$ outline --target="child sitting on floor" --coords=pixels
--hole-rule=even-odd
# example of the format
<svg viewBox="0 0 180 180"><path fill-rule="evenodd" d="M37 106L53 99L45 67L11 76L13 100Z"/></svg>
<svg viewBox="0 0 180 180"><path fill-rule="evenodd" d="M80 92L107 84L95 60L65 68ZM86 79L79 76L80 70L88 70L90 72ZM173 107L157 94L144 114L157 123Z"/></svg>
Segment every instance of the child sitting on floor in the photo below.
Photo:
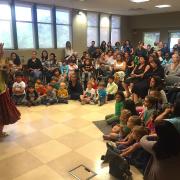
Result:
<svg viewBox="0 0 180 180"><path fill-rule="evenodd" d="M35 106L40 104L41 102L41 101L38 94L33 85L29 85L26 92L26 105L30 107L31 106Z"/></svg>
<svg viewBox="0 0 180 180"><path fill-rule="evenodd" d="M37 79L35 83L35 88L36 90L41 86L42 82L40 79Z"/></svg>
<svg viewBox="0 0 180 180"><path fill-rule="evenodd" d="M50 83L53 87L55 90L59 90L60 86L60 84L56 78L52 78L50 82Z"/></svg>
<svg viewBox="0 0 180 180"><path fill-rule="evenodd" d="M40 99L42 99L46 94L46 88L42 83L37 86L39 87L36 86L35 90L36 90L38 94Z"/></svg>
<svg viewBox="0 0 180 180"><path fill-rule="evenodd" d="M147 122L153 114L154 112L155 110L156 112L157 99L151 96L146 96L144 100L144 107L146 108L142 114L141 113L141 118L145 125L146 125Z"/></svg>
<svg viewBox="0 0 180 180"><path fill-rule="evenodd" d="M64 59L62 62L62 65L60 67L60 71L65 80L67 80L69 71L69 67Z"/></svg>
<svg viewBox="0 0 180 180"><path fill-rule="evenodd" d="M134 142L134 140L132 136L132 129L136 126L140 126L142 123L140 117L136 115L132 115L134 116L130 116L127 122L127 126L130 130L130 133L123 139L118 139L118 141L116 141L117 148L120 150L125 148L133 144Z"/></svg>
<svg viewBox="0 0 180 180"><path fill-rule="evenodd" d="M58 91L57 90L57 95L58 103L63 103L68 104L68 92L66 84L63 82L61 82L60 85L60 87Z"/></svg>
<svg viewBox="0 0 180 180"><path fill-rule="evenodd" d="M83 95L80 96L81 102L82 105L91 103L94 104L93 101L95 95L95 91L92 87L92 86L91 82L88 82L87 85L87 87L83 94Z"/></svg>
<svg viewBox="0 0 180 180"><path fill-rule="evenodd" d="M127 122L130 116L131 116L131 112L129 110L125 109L124 108L121 112L121 114L119 118L120 123L114 126L112 129L111 133L107 135L103 135L103 139L106 140L115 140L122 139L127 136L130 132L130 130L127 126Z"/></svg>
<svg viewBox="0 0 180 180"><path fill-rule="evenodd" d="M106 90L107 92L107 99L108 101L113 100L114 100L115 96L115 94L116 94L118 90L118 86L117 85L114 81L114 76L110 76L108 79L108 82Z"/></svg>
<svg viewBox="0 0 180 180"><path fill-rule="evenodd" d="M47 85L47 86L46 90L47 88L46 95L45 94L42 100L42 103L46 105L51 105L57 103L56 91L51 84Z"/></svg>
<svg viewBox="0 0 180 180"><path fill-rule="evenodd" d="M115 106L115 114L112 114L105 116L105 119L107 123L107 124L111 125L110 124L119 122L119 117L121 113L122 108L123 110L123 106L125 98L125 97L123 93L124 92L118 91L120 92L117 92L115 97L116 101Z"/></svg>
<svg viewBox="0 0 180 180"><path fill-rule="evenodd" d="M107 93L105 87L105 83L104 82L100 82L98 86L97 95L95 102L97 103L98 101L99 106L101 106L105 104L107 100Z"/></svg>
<svg viewBox="0 0 180 180"><path fill-rule="evenodd" d="M15 103L15 104L19 105L23 105L25 101L25 91L26 85L24 81L22 81L22 75L19 71L15 76L16 77L16 81L13 83L12 92L12 97Z"/></svg>

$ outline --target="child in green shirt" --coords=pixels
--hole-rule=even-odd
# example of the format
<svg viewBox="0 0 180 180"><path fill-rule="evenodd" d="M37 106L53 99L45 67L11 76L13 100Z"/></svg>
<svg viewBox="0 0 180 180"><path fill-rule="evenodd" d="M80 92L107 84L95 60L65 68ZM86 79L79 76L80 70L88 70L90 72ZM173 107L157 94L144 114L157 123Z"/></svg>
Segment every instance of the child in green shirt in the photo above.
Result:
<svg viewBox="0 0 180 180"><path fill-rule="evenodd" d="M121 114L119 118L119 124L116 125L112 128L111 133L110 133L107 135L103 135L103 139L106 140L117 140L118 138L122 138L121 139L125 137L126 135L130 133L131 129L127 126L127 122L130 116L131 116L131 112L129 110L125 109L124 108L121 112Z"/></svg>
<svg viewBox="0 0 180 180"><path fill-rule="evenodd" d="M105 119L107 123L107 124L111 125L109 124L118 123L119 121L119 117L121 113L121 111L123 108L125 97L123 93L124 92L119 91L118 93L117 91L115 98L116 98L115 109L115 114L112 114L105 116Z"/></svg>

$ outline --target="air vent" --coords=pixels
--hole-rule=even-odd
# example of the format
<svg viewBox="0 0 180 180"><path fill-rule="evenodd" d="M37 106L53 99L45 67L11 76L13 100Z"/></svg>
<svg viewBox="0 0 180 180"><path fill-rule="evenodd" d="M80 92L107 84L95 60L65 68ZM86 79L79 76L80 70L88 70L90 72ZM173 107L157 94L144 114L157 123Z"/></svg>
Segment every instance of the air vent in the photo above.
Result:
<svg viewBox="0 0 180 180"><path fill-rule="evenodd" d="M128 10L132 11L145 11L147 9L141 8L132 8Z"/></svg>

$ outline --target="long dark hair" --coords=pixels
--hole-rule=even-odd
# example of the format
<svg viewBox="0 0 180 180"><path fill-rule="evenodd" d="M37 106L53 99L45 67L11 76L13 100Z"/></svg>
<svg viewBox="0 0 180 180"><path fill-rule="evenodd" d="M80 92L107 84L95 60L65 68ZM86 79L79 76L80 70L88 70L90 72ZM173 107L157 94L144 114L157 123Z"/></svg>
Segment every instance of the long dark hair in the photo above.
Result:
<svg viewBox="0 0 180 180"><path fill-rule="evenodd" d="M66 44L66 49L72 49L72 46L70 41L67 41Z"/></svg>
<svg viewBox="0 0 180 180"><path fill-rule="evenodd" d="M44 60L44 59L47 60L48 58L48 54L47 50L43 50L41 53L41 59ZM45 58L43 54L45 52L46 54Z"/></svg>
<svg viewBox="0 0 180 180"><path fill-rule="evenodd" d="M158 138L157 142L156 143L153 147L153 149L155 153L157 159L160 160L170 158L174 156L177 156L180 152L180 134L172 123L168 122L170 121L162 120L164 121L156 122L155 124L155 128Z"/></svg>
<svg viewBox="0 0 180 180"><path fill-rule="evenodd" d="M18 66L21 64L21 61L19 56L14 52L12 52L10 56L12 60L12 57L13 53L16 57L17 58L13 60L13 63Z"/></svg>
<svg viewBox="0 0 180 180"><path fill-rule="evenodd" d="M154 87L151 88L150 86L150 88L154 90L161 91L163 88L163 83L162 79L158 76L153 76L150 78L155 80L155 84Z"/></svg>
<svg viewBox="0 0 180 180"><path fill-rule="evenodd" d="M136 112L136 107L134 101L133 101L129 99L124 101L124 105L123 108L126 109L130 110L132 115L138 115L137 110Z"/></svg>
<svg viewBox="0 0 180 180"><path fill-rule="evenodd" d="M51 53L50 56L53 56L53 64L56 64L57 62L55 53Z"/></svg>

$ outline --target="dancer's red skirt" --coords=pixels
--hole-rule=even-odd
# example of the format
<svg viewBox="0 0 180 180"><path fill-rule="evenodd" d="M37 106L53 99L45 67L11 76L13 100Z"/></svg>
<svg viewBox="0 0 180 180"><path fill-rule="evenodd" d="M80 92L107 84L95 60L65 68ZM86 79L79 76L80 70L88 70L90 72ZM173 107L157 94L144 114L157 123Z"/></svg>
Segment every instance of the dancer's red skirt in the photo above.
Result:
<svg viewBox="0 0 180 180"><path fill-rule="evenodd" d="M4 93L0 94L0 125L6 125L13 124L19 120L21 115L17 108L16 107L13 101L11 99L8 91L7 89Z"/></svg>

